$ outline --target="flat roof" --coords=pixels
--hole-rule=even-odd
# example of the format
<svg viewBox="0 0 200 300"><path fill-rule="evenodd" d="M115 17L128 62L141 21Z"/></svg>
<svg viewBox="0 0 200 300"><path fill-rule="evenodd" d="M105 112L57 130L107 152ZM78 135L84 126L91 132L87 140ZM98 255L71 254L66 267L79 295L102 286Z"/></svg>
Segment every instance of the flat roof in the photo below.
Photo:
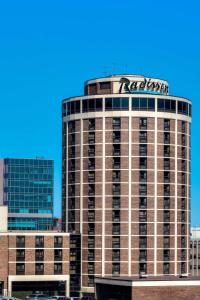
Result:
<svg viewBox="0 0 200 300"><path fill-rule="evenodd" d="M95 279L105 280L124 281L130 281L128 282L137 281L178 281L199 280L200 282L200 276L177 276L167 275L165 276L143 276L145 277L134 276L110 277L95 277Z"/></svg>

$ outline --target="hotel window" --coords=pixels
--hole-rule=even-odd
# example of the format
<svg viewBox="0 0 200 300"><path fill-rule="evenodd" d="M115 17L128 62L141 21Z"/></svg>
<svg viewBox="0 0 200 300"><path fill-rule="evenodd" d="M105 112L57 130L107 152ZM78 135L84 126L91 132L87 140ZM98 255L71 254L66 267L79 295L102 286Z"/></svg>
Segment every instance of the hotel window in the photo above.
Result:
<svg viewBox="0 0 200 300"><path fill-rule="evenodd" d="M112 268L112 275L117 275L115 276L120 275L120 263L113 263Z"/></svg>
<svg viewBox="0 0 200 300"><path fill-rule="evenodd" d="M139 226L139 235L147 235L147 224L145 223L140 223Z"/></svg>
<svg viewBox="0 0 200 300"><path fill-rule="evenodd" d="M120 138L121 136L120 131L113 131L113 143L120 143Z"/></svg>
<svg viewBox="0 0 200 300"><path fill-rule="evenodd" d="M108 110L129 110L129 98L106 98L105 101L105 108L106 112Z"/></svg>
<svg viewBox="0 0 200 300"><path fill-rule="evenodd" d="M115 261L120 261L120 250L118 249L114 249L112 252L112 260Z"/></svg>
<svg viewBox="0 0 200 300"><path fill-rule="evenodd" d="M147 250L139 250L139 261L142 262L143 260L143 262L147 260Z"/></svg>
<svg viewBox="0 0 200 300"><path fill-rule="evenodd" d="M89 249L88 252L88 261L94 261L95 259L94 253L94 249Z"/></svg>
<svg viewBox="0 0 200 300"><path fill-rule="evenodd" d="M132 98L132 110L140 110L145 111L143 110L154 111L155 109L155 99L153 98Z"/></svg>
<svg viewBox="0 0 200 300"><path fill-rule="evenodd" d="M139 129L142 130L147 130L147 118L140 118L139 123Z"/></svg>
<svg viewBox="0 0 200 300"><path fill-rule="evenodd" d="M94 183L95 181L95 171L89 171L88 174L88 182L90 183Z"/></svg>
<svg viewBox="0 0 200 300"><path fill-rule="evenodd" d="M95 241L94 236L91 237L90 235L88 238L88 248L95 248Z"/></svg>
<svg viewBox="0 0 200 300"><path fill-rule="evenodd" d="M90 287L94 287L94 276L88 276L88 286Z"/></svg>
<svg viewBox="0 0 200 300"><path fill-rule="evenodd" d="M120 235L120 224L115 224L114 222L112 230L113 235Z"/></svg>
<svg viewBox="0 0 200 300"><path fill-rule="evenodd" d="M181 262L181 272L182 274L186 273L186 263L185 262Z"/></svg>
<svg viewBox="0 0 200 300"><path fill-rule="evenodd" d="M170 133L166 132L164 132L164 144L170 144Z"/></svg>
<svg viewBox="0 0 200 300"><path fill-rule="evenodd" d="M147 156L147 145L145 144L140 144L139 147L139 155L142 156Z"/></svg>
<svg viewBox="0 0 200 300"><path fill-rule="evenodd" d="M141 182L145 182L146 184L147 180L147 171L139 171L139 181Z"/></svg>
<svg viewBox="0 0 200 300"><path fill-rule="evenodd" d="M169 274L170 266L170 264L168 263L164 263L163 266L163 273L165 274Z"/></svg>
<svg viewBox="0 0 200 300"><path fill-rule="evenodd" d="M23 236L17 236L16 239L16 248L24 248L25 246L25 237Z"/></svg>
<svg viewBox="0 0 200 300"><path fill-rule="evenodd" d="M113 182L120 182L120 171L116 170L114 170L113 173Z"/></svg>
<svg viewBox="0 0 200 300"><path fill-rule="evenodd" d="M143 196L147 195L147 185L145 184L139 184L139 193L142 197Z"/></svg>
<svg viewBox="0 0 200 300"><path fill-rule="evenodd" d="M168 184L164 184L164 196L170 196L170 185Z"/></svg>
<svg viewBox="0 0 200 300"><path fill-rule="evenodd" d="M144 248L142 249L147 248L147 237L140 237L139 240L139 248Z"/></svg>
<svg viewBox="0 0 200 300"><path fill-rule="evenodd" d="M94 157L95 155L95 145L89 145L88 148L88 156L90 157Z"/></svg>
<svg viewBox="0 0 200 300"><path fill-rule="evenodd" d="M146 169L147 167L147 159L143 157L140 157L139 161L139 165L140 169Z"/></svg>
<svg viewBox="0 0 200 300"><path fill-rule="evenodd" d="M55 236L54 239L54 247L57 248L61 248L63 244L63 240L62 236Z"/></svg>
<svg viewBox="0 0 200 300"><path fill-rule="evenodd" d="M89 119L88 122L88 130L90 131L91 130L95 130L95 119Z"/></svg>
<svg viewBox="0 0 200 300"><path fill-rule="evenodd" d="M119 118L113 118L113 130L118 129L122 128L121 127L121 119Z"/></svg>
<svg viewBox="0 0 200 300"><path fill-rule="evenodd" d="M139 274L142 275L146 274L147 272L147 264L145 263L139 263Z"/></svg>
<svg viewBox="0 0 200 300"><path fill-rule="evenodd" d="M94 264L95 263L92 262L88 263L88 274L94 274L95 268L94 269Z"/></svg>
<svg viewBox="0 0 200 300"><path fill-rule="evenodd" d="M113 203L112 208L115 209L119 209L120 207L120 197L113 197Z"/></svg>
<svg viewBox="0 0 200 300"><path fill-rule="evenodd" d="M165 224L164 222L163 229L163 235L170 235L170 225L169 224Z"/></svg>
<svg viewBox="0 0 200 300"><path fill-rule="evenodd" d="M164 119L164 131L170 131L170 120L168 119Z"/></svg>
<svg viewBox="0 0 200 300"><path fill-rule="evenodd" d="M94 222L95 220L95 211L93 210L89 210L88 213L88 222Z"/></svg>
<svg viewBox="0 0 200 300"><path fill-rule="evenodd" d="M98 98L94 99L95 98L91 99L86 99L82 100L82 111L83 113L88 112L102 111L102 98Z"/></svg>
<svg viewBox="0 0 200 300"><path fill-rule="evenodd" d="M170 238L168 237L164 237L163 240L163 244L164 248L170 248Z"/></svg>
<svg viewBox="0 0 200 300"><path fill-rule="evenodd" d="M16 261L24 261L25 259L25 250L23 249L19 249L17 250L16 251Z"/></svg>
<svg viewBox="0 0 200 300"><path fill-rule="evenodd" d="M112 240L112 248L120 248L120 237L113 237Z"/></svg>
<svg viewBox="0 0 200 300"><path fill-rule="evenodd" d="M95 233L95 227L94 223L88 223L88 235L94 235Z"/></svg>
<svg viewBox="0 0 200 300"><path fill-rule="evenodd" d="M44 274L44 264L42 263L36 263L35 266L35 273L36 275L40 275Z"/></svg>
<svg viewBox="0 0 200 300"><path fill-rule="evenodd" d="M170 183L170 172L168 171L164 171L164 183Z"/></svg>
<svg viewBox="0 0 200 300"><path fill-rule="evenodd" d="M179 101L178 102L178 112L179 114L183 114L188 115L188 103L187 102Z"/></svg>
<svg viewBox="0 0 200 300"><path fill-rule="evenodd" d="M181 131L182 133L186 133L186 123L187 122L183 121L181 123Z"/></svg>
<svg viewBox="0 0 200 300"><path fill-rule="evenodd" d="M16 275L24 275L25 273L25 264L23 263L17 263L16 266Z"/></svg>
<svg viewBox="0 0 200 300"><path fill-rule="evenodd" d="M139 136L139 142L142 143L147 143L147 132L145 131L140 131Z"/></svg>
<svg viewBox="0 0 200 300"><path fill-rule="evenodd" d="M72 102L67 102L67 115L73 114L80 113L80 101L70 101Z"/></svg>
<svg viewBox="0 0 200 300"><path fill-rule="evenodd" d="M166 197L164 197L164 209L169 209L170 207L170 198Z"/></svg>
<svg viewBox="0 0 200 300"><path fill-rule="evenodd" d="M120 157L113 157L113 169L120 169Z"/></svg>
<svg viewBox="0 0 200 300"><path fill-rule="evenodd" d="M95 198L93 197L89 197L88 200L88 209L94 209L95 207Z"/></svg>
<svg viewBox="0 0 200 300"><path fill-rule="evenodd" d="M93 95L97 94L97 85L95 82L94 84L90 84L88 85L89 95Z"/></svg>
<svg viewBox="0 0 200 300"><path fill-rule="evenodd" d="M163 253L163 260L165 261L169 261L170 259L170 250L168 249L166 250L164 250Z"/></svg>
<svg viewBox="0 0 200 300"><path fill-rule="evenodd" d="M89 158L88 161L88 169L90 170L94 170L95 168L95 159L93 158Z"/></svg>
<svg viewBox="0 0 200 300"><path fill-rule="evenodd" d="M38 261L43 261L44 259L44 250L38 249L36 249L35 252L35 260Z"/></svg>
<svg viewBox="0 0 200 300"><path fill-rule="evenodd" d="M147 198L145 197L140 197L139 200L139 208L142 209L146 209L147 207Z"/></svg>
<svg viewBox="0 0 200 300"><path fill-rule="evenodd" d="M120 211L118 210L114 210L112 213L113 218L113 222L120 222Z"/></svg>
<svg viewBox="0 0 200 300"><path fill-rule="evenodd" d="M95 132L89 132L88 137L88 144L94 144L95 142Z"/></svg>
<svg viewBox="0 0 200 300"><path fill-rule="evenodd" d="M106 90L111 89L111 82L100 82L99 85L100 85L100 89L102 90Z"/></svg>
<svg viewBox="0 0 200 300"><path fill-rule="evenodd" d="M175 100L163 99L158 99L158 111L171 112L175 113L176 111L176 102Z"/></svg>
<svg viewBox="0 0 200 300"><path fill-rule="evenodd" d="M139 213L139 222L147 222L147 211L145 210L140 210Z"/></svg>
<svg viewBox="0 0 200 300"><path fill-rule="evenodd" d="M55 263L54 266L54 274L62 274L62 263Z"/></svg>
<svg viewBox="0 0 200 300"><path fill-rule="evenodd" d="M54 249L54 261L62 261L62 250L60 249Z"/></svg>
<svg viewBox="0 0 200 300"><path fill-rule="evenodd" d="M193 105L189 104L189 115L191 118L192 114L192 106Z"/></svg>
<svg viewBox="0 0 200 300"><path fill-rule="evenodd" d="M113 156L120 156L120 144L113 144Z"/></svg>
<svg viewBox="0 0 200 300"><path fill-rule="evenodd" d="M75 131L75 121L70 121L68 124L69 133L74 133Z"/></svg>
<svg viewBox="0 0 200 300"><path fill-rule="evenodd" d="M164 170L170 170L170 160L168 158L164 158Z"/></svg>

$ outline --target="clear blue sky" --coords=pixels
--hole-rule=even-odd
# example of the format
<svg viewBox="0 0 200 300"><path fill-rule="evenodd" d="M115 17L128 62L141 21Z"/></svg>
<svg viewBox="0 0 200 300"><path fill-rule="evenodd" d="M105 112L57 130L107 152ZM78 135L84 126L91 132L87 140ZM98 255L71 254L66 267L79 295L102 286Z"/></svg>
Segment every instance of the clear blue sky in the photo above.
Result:
<svg viewBox="0 0 200 300"><path fill-rule="evenodd" d="M133 1L103 0L99 1L37 0L7 0L0 3L0 131L1 142L0 147L0 157L27 157L42 156L55 160L55 214L60 215L61 191L61 100L66 97L82 94L84 80L113 73L127 72L163 78L169 81L171 94L184 96L190 98L193 102L192 149L192 225L200 225L200 161L199 157L200 141L200 132L198 112L200 111L200 1L170 0L166 1L154 0Z"/></svg>

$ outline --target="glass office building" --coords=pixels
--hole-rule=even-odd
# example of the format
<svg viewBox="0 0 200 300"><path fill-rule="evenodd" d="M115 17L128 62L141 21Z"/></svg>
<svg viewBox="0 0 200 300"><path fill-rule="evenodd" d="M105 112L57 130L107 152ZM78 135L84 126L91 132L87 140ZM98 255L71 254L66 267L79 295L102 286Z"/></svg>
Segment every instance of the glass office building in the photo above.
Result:
<svg viewBox="0 0 200 300"><path fill-rule="evenodd" d="M13 230L47 230L52 229L53 221L53 191L54 165L52 160L46 160L42 158L30 159L19 159L8 158L0 160L0 204L7 205L8 207L8 229Z"/></svg>

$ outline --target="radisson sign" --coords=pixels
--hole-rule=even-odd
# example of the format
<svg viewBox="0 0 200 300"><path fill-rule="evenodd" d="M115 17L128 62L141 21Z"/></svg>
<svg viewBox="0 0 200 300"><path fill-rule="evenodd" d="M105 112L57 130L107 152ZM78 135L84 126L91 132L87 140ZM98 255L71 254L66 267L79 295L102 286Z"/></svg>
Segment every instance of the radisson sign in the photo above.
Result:
<svg viewBox="0 0 200 300"><path fill-rule="evenodd" d="M145 78L133 79L131 77L131 80L125 77L121 77L121 78L119 81L119 93L135 93L140 92L149 93L162 94L167 95L168 93L168 84L166 84L167 82L150 78Z"/></svg>

